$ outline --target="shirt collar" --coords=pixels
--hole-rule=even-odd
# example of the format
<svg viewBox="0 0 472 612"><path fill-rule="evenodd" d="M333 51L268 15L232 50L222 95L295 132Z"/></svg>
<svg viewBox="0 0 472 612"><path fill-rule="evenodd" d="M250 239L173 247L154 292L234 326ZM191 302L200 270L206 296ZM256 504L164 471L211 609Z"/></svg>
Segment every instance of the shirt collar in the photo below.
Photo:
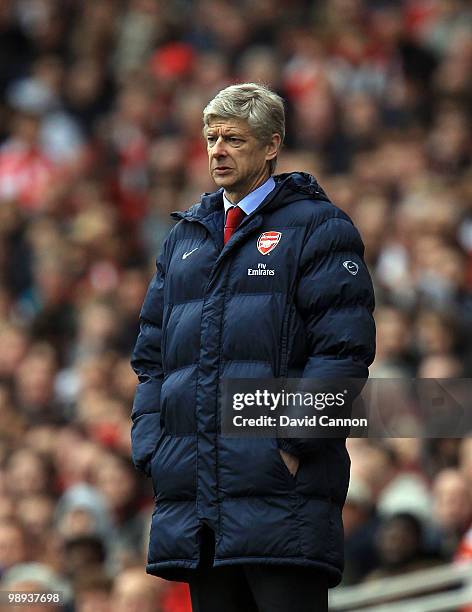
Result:
<svg viewBox="0 0 472 612"><path fill-rule="evenodd" d="M245 196L237 205L239 207L243 210L246 215L250 215L259 207L262 202L275 187L275 180L270 176L265 182L256 189ZM230 207L236 206L227 199L223 190L223 200L225 212L226 214Z"/></svg>

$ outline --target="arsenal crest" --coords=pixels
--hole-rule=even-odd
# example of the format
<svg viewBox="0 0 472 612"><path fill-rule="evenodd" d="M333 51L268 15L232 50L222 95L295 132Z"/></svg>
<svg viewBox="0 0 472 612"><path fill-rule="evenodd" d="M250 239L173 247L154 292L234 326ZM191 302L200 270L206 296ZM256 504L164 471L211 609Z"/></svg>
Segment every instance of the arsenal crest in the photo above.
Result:
<svg viewBox="0 0 472 612"><path fill-rule="evenodd" d="M263 233L259 236L257 244L257 248L262 255L267 255L276 247L279 242L281 238L281 232L273 231L269 231Z"/></svg>

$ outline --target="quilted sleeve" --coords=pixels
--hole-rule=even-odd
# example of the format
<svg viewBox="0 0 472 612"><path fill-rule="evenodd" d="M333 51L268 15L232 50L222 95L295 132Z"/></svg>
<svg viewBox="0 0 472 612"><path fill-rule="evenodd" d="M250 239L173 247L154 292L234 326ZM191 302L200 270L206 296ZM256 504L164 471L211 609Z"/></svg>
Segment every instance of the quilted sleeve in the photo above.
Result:
<svg viewBox="0 0 472 612"><path fill-rule="evenodd" d="M373 361L375 353L375 324L373 319L374 295L371 279L363 259L364 247L358 231L347 216L330 217L313 231L306 242L301 257L301 271L296 298L298 310L304 320L309 354L303 373L303 378L321 379L332 378L345 378L368 379L368 367ZM279 439L279 447L297 457L316 449L319 439Z"/></svg>
<svg viewBox="0 0 472 612"><path fill-rule="evenodd" d="M161 347L163 308L163 299L165 275L164 260L164 247L157 261L156 272L149 286L140 314L140 330L132 356L131 364L139 380L136 390L131 416L132 422L131 432L132 452L132 458L136 468L150 476L150 460L160 435L160 395L163 378Z"/></svg>

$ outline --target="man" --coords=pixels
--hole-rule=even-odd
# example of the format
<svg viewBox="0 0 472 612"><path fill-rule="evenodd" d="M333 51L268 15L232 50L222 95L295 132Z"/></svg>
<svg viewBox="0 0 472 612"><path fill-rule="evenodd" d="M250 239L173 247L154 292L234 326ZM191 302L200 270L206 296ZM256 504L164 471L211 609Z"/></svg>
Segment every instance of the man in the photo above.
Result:
<svg viewBox="0 0 472 612"><path fill-rule="evenodd" d="M156 502L152 522L147 573L189 582L194 612L302 612L327 610L327 587L336 585L341 579L343 546L341 513L349 478L349 460L343 440L224 438L219 431L219 384L223 378L320 377L366 377L374 354L373 291L363 259L363 243L348 216L331 204L313 177L303 173L272 176L285 131L283 100L262 85L246 84L224 88L206 107L203 115L210 174L220 190L203 196L197 205L173 216L179 220L164 244L141 313L141 330L132 360L139 379L133 413L132 443L134 464L152 477ZM271 271L264 275L251 273L262 267Z"/></svg>

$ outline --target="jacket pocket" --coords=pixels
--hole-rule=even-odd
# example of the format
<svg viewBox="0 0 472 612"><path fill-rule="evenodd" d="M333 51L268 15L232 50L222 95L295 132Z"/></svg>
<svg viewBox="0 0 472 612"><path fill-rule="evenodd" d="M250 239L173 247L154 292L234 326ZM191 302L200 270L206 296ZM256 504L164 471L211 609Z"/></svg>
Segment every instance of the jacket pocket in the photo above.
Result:
<svg viewBox="0 0 472 612"><path fill-rule="evenodd" d="M165 500L180 501L194 499L196 494L196 475L197 449L196 434L186 436L176 436L164 435L161 440L155 452L151 462L151 473L155 498L157 503Z"/></svg>
<svg viewBox="0 0 472 612"><path fill-rule="evenodd" d="M280 450L277 444L277 440L274 439L275 444L274 444L277 455L278 461L290 485L294 486L296 484L298 475L300 471L301 465L301 460L299 460L299 465L296 474L294 475L291 473L281 455Z"/></svg>
<svg viewBox="0 0 472 612"><path fill-rule="evenodd" d="M159 412L149 412L138 416L133 421L131 430L132 454L132 460L136 467L149 476L151 471L151 464L162 437L160 425L160 416Z"/></svg>

